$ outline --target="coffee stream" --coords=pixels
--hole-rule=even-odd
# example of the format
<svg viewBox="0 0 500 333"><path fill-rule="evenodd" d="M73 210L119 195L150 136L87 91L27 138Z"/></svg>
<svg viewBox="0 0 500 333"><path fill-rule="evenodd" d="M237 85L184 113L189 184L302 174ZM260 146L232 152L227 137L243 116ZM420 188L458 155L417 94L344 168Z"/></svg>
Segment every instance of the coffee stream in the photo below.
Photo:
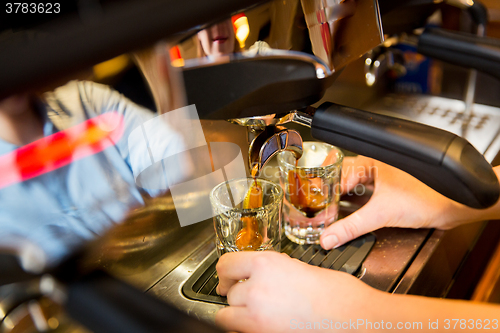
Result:
<svg viewBox="0 0 500 333"><path fill-rule="evenodd" d="M322 189L322 180L318 178L319 182L300 176L298 172L291 170L288 173L288 182L289 186L288 190L290 203L304 213L308 218L312 218L320 211L326 208L328 204L327 200L327 196ZM259 231L259 224L256 216L243 216L241 220L245 226L239 232L236 238L236 245L240 251L251 251L258 250L262 244L263 238ZM243 205L243 209L249 209L260 208L263 204L263 194L262 187L257 183L258 164L252 168L251 174L254 180L245 198ZM296 167L298 164L298 160L296 160Z"/></svg>
<svg viewBox="0 0 500 333"><path fill-rule="evenodd" d="M243 222L244 226L239 232L236 238L236 245L240 251L253 251L258 249L262 245L263 239L262 235L259 232L259 224L257 218L254 216L244 216L240 219ZM249 190L243 204L243 209L249 209L260 208L263 203L263 193L262 188L257 181L258 165L255 165L252 169L251 173L254 181Z"/></svg>

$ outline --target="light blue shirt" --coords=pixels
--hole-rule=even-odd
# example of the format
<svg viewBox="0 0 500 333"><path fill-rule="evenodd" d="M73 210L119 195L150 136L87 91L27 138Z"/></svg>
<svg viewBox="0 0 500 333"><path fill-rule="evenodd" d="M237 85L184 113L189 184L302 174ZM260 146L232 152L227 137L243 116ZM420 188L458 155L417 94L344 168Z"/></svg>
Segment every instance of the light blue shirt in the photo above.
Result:
<svg viewBox="0 0 500 333"><path fill-rule="evenodd" d="M42 248L49 260L49 264L55 264L84 242L100 235L116 223L122 221L128 211L132 208L143 205L144 201L134 179L127 142L130 133L137 127L157 115L135 104L106 86L88 82L73 81L51 93L47 93L41 107L47 116L44 126L44 135L47 136L107 112L115 111L124 117L124 134L116 144L97 154L75 161L68 165L25 181L0 189L0 243L14 236L26 238ZM13 144L0 140L0 156L19 148ZM166 149L182 144L182 140L170 133L171 140Z"/></svg>

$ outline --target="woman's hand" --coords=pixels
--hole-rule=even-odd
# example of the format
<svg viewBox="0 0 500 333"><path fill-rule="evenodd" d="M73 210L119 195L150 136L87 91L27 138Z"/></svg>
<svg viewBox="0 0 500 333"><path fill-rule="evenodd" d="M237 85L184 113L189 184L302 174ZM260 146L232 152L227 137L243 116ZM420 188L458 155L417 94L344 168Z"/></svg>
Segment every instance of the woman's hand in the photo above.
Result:
<svg viewBox="0 0 500 333"><path fill-rule="evenodd" d="M223 295L227 295L230 306L219 310L216 316L216 323L225 330L246 333L264 333L308 331L377 332L394 329L416 332L429 331L431 323L435 330L444 330L452 332L462 332L465 326L469 329L478 330L487 322L491 329L498 329L500 324L498 320L499 306L456 300L447 300L417 296L388 294L372 288L349 274L308 265L285 255L270 251L262 252L242 252L223 254L217 265L220 283L217 291Z"/></svg>
<svg viewBox="0 0 500 333"><path fill-rule="evenodd" d="M494 216L498 205L486 210L479 210L470 208L449 199L437 192L407 173L378 161L361 156L345 158L343 165L342 180L342 193L347 193L360 186L374 183L374 190L373 195L365 206L347 217L332 224L324 232L321 237L321 244L323 248L328 249L334 248L371 231L384 227L428 228L449 229L462 224L477 221Z"/></svg>
<svg viewBox="0 0 500 333"><path fill-rule="evenodd" d="M300 328L307 328L306 323L317 322L325 327L335 322L358 318L373 319L372 311L388 295L370 287L349 274L311 266L296 259L291 259L286 255L271 251L262 252L244 252L224 254L216 265L220 283L216 291L222 295L227 295L229 306L218 311L215 322L225 330L243 332L293 332Z"/></svg>

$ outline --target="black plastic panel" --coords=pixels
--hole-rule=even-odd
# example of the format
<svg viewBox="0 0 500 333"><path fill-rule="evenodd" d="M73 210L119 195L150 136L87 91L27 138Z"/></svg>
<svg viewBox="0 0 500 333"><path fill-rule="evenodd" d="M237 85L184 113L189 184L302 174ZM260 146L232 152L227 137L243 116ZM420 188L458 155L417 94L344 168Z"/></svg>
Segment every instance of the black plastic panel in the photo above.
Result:
<svg viewBox="0 0 500 333"><path fill-rule="evenodd" d="M317 110L312 121L311 134L314 138L361 155L373 158L402 170L408 173L438 192L453 200L473 208L486 208L495 204L500 196L500 188L499 183L490 163L466 140L452 133L419 123L355 109L331 103L325 102Z"/></svg>
<svg viewBox="0 0 500 333"><path fill-rule="evenodd" d="M345 272L354 275L358 272L362 263L370 251L376 240L375 235L371 234L367 234L354 240L339 248L328 251L323 249L318 245L299 245L292 242L285 236L282 240L281 246L282 252L292 257L312 265ZM183 294L188 298L194 300L219 304L228 305L225 297L218 296L215 290L218 284L218 276L215 268L218 260L215 250L210 256L191 276L182 287Z"/></svg>

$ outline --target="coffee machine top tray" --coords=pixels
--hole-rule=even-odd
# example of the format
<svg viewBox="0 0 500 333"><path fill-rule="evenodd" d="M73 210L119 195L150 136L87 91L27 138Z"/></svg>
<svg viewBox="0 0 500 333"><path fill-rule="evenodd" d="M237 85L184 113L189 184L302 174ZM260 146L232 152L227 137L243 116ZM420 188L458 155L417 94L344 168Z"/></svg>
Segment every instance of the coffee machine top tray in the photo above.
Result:
<svg viewBox="0 0 500 333"><path fill-rule="evenodd" d="M329 251L323 249L318 245L299 245L292 242L284 236L281 243L282 252L287 254L292 258L298 259L311 265L345 272L354 275L360 271L361 265L375 243L376 239L375 234L367 234L340 247ZM217 258L215 250L204 263L198 267L198 268L184 284L182 288L182 292L188 299L224 305L228 305L226 297L222 297L216 293L216 288L218 284L218 278L216 270Z"/></svg>

